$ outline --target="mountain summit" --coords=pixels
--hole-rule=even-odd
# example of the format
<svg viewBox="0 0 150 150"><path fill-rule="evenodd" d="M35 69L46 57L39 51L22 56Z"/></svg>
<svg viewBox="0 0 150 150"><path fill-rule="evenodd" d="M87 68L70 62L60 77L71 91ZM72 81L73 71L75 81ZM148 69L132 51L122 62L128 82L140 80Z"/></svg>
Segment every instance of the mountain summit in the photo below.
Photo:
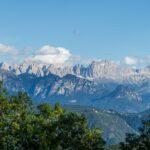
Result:
<svg viewBox="0 0 150 150"><path fill-rule="evenodd" d="M68 66L63 66L29 63L26 62L20 65L3 63L0 64L0 79L3 80L6 87L9 91L13 93L22 90L26 91L37 102L45 101L50 103L54 103L58 101L63 104L76 104L100 107L107 109L113 109L121 111L137 112L149 108L150 104L149 98L150 94L150 71L149 66L141 69L135 69L121 66L112 61L103 60L101 61L93 61L87 66L80 65Z"/></svg>

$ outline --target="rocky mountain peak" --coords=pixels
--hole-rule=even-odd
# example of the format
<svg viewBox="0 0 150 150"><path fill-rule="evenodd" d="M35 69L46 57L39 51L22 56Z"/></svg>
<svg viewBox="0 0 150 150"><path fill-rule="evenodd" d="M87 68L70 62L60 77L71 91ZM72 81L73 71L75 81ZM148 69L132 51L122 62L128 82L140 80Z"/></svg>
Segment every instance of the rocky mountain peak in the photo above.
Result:
<svg viewBox="0 0 150 150"><path fill-rule="evenodd" d="M0 69L6 70L15 73L18 77L18 75L25 74L32 74L38 77L42 77L46 76L50 74L54 74L59 76L62 77L68 74L76 75L76 76L92 80L95 80L96 82L111 81L122 83L126 83L128 82L132 83L136 83L138 84L142 82L150 79L150 67L147 67L139 69L134 69L121 66L112 61L106 60L103 60L99 61L92 61L88 66L84 66L79 64L72 66L67 65L63 66L50 64L50 65L45 64L41 64L25 62L19 65L16 64L0 63Z"/></svg>

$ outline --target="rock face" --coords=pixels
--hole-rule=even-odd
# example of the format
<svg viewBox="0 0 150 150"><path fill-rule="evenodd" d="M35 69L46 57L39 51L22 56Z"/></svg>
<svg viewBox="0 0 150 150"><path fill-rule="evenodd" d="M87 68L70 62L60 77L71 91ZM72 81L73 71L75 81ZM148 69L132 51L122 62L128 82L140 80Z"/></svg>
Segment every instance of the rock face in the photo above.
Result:
<svg viewBox="0 0 150 150"><path fill-rule="evenodd" d="M92 79L98 81L111 80L119 82L131 82L135 83L139 82L143 82L143 80L145 80L150 79L150 68L149 66L142 69L135 69L124 67L122 67L116 64L115 62L105 60L103 61L93 61L86 67L82 66L84 65L67 66L63 66L49 65L29 63L24 63L20 65L15 65L17 64L10 65L6 63L0 63L0 69L13 72L14 74L19 75L23 74L25 73L34 75L38 77L41 77L46 76L50 74L54 74L59 76L62 77L68 74L72 74L78 76L83 77L87 79Z"/></svg>
<svg viewBox="0 0 150 150"><path fill-rule="evenodd" d="M17 64L10 65L6 63L1 63L0 65L0 69L13 72L16 75L26 74L30 74L34 75L38 77L42 77L46 76L50 74L54 74L59 76L62 77L68 74L70 74L74 75L88 79L94 80L98 82L98 81L102 81L103 82L109 80L111 80L117 82L122 82L139 83L150 79L150 68L149 66L142 69L135 69L124 67L122 67L116 64L115 62L105 60L103 61L94 61L86 67L82 66L84 65L66 66L46 65L42 64L24 63L20 65L15 65Z"/></svg>
<svg viewBox="0 0 150 150"><path fill-rule="evenodd" d="M146 67L141 69L135 69L124 67L122 67L111 61L103 60L105 61L94 61L86 67L82 65L68 66L60 66L40 64L24 63L20 65L3 63L0 64L0 79L4 81L6 88L12 93L22 90L27 92L33 98L35 102L48 101L46 102L54 103L57 101L63 104L75 104L93 106L108 109L113 109L121 111L126 111L135 112L144 110L150 107L150 67Z"/></svg>

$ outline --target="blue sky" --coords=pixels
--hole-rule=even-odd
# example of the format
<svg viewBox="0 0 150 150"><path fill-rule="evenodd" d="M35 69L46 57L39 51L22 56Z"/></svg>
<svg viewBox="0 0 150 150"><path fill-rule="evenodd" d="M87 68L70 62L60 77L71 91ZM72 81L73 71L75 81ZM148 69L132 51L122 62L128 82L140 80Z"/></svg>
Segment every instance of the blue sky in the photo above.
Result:
<svg viewBox="0 0 150 150"><path fill-rule="evenodd" d="M86 59L105 59L120 60L128 56L137 59L144 58L150 55L150 1L146 0L0 0L0 43L6 46L13 47L19 53L15 59L20 61L26 57L36 53L46 45L57 47L67 48L72 55L80 55L81 58ZM2 61L6 61L11 58L12 53L4 53L0 55Z"/></svg>

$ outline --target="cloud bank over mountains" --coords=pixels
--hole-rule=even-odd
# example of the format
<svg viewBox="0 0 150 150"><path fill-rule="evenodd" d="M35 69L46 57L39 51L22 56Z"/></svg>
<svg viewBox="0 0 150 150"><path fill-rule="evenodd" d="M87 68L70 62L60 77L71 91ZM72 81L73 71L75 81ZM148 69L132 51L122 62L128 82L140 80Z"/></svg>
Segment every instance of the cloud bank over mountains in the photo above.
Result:
<svg viewBox="0 0 150 150"><path fill-rule="evenodd" d="M19 62L21 61L18 59L22 58L22 62L21 63L25 61L26 62L40 63L49 64L57 64L61 65L72 64L76 64L78 63L83 64L87 64L91 62L93 60L97 60L92 58L87 60L82 59L79 55L73 55L70 51L70 50L63 47L56 47L49 45L44 45L33 53L32 55L31 52L27 55L26 49L24 49L20 50L15 48L15 47L0 43L0 57L1 59L3 55L7 56L5 61L7 62L8 61L12 63L15 63L12 61ZM113 61L117 63L117 64L129 66L133 67L140 66L150 65L150 56L147 56L143 58L139 58L130 56L126 56L121 60L117 61L119 60ZM101 59L102 58L98 59L101 60ZM2 59L1 61L3 61Z"/></svg>
<svg viewBox="0 0 150 150"><path fill-rule="evenodd" d="M16 51L15 48L12 47L4 44L0 43L0 51L1 55L3 53L10 53Z"/></svg>
<svg viewBox="0 0 150 150"><path fill-rule="evenodd" d="M122 63L128 66L148 66L146 65L150 66L150 56L147 56L142 58L136 57L126 56L123 60L123 62Z"/></svg>
<svg viewBox="0 0 150 150"><path fill-rule="evenodd" d="M71 55L70 51L68 49L61 47L53 47L49 45L45 45L43 46L34 54L25 60L28 61L40 63L51 64L63 64L65 63L70 59Z"/></svg>
<svg viewBox="0 0 150 150"><path fill-rule="evenodd" d="M124 59L124 63L127 65L136 65L138 62L137 58L132 57L128 56L127 55Z"/></svg>

